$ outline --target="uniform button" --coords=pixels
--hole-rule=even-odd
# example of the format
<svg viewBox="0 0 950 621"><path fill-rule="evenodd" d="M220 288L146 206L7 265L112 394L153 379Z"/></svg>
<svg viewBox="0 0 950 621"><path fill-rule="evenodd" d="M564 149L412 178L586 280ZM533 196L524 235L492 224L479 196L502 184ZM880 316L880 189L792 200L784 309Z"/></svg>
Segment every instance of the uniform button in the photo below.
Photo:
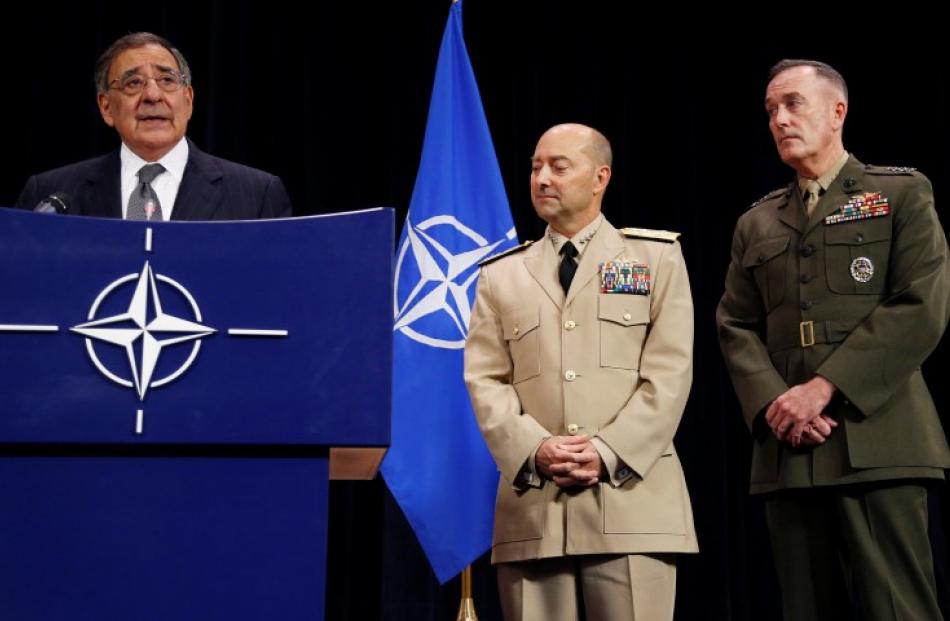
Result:
<svg viewBox="0 0 950 621"><path fill-rule="evenodd" d="M567 381L571 381L575 380L577 375L575 371L573 370L567 370L564 375L564 376Z"/></svg>
<svg viewBox="0 0 950 621"><path fill-rule="evenodd" d="M624 467L617 472L617 477L621 479L628 477L631 473L629 469L629 468Z"/></svg>
<svg viewBox="0 0 950 621"><path fill-rule="evenodd" d="M758 257L758 263L764 263L766 259L766 255L762 254L761 253Z"/></svg>
<svg viewBox="0 0 950 621"><path fill-rule="evenodd" d="M573 436L577 434L580 428L579 425L575 424L572 423L567 426L567 430L568 434Z"/></svg>
<svg viewBox="0 0 950 621"><path fill-rule="evenodd" d="M629 313L624 313L623 316L624 321L629 321L632 319L632 315Z"/></svg>
<svg viewBox="0 0 950 621"><path fill-rule="evenodd" d="M566 320L564 324L564 328L567 330L573 330L576 326L576 322L573 320Z"/></svg>
<svg viewBox="0 0 950 621"><path fill-rule="evenodd" d="M801 255L805 257L810 257L815 251L814 247L810 244L806 244L801 247Z"/></svg>
<svg viewBox="0 0 950 621"><path fill-rule="evenodd" d="M515 336L516 336L520 333L520 329L518 327L514 327L512 330L512 334Z"/></svg>
<svg viewBox="0 0 950 621"><path fill-rule="evenodd" d="M855 238L855 240L859 243L863 242L864 241L864 237L862 234L858 233Z"/></svg>
<svg viewBox="0 0 950 621"><path fill-rule="evenodd" d="M850 188L854 186L856 182L853 178L847 178L844 182L844 187L846 188Z"/></svg>
<svg viewBox="0 0 950 621"><path fill-rule="evenodd" d="M807 284L814 280L814 276L810 274L801 274L800 277L800 282L803 284Z"/></svg>
<svg viewBox="0 0 950 621"><path fill-rule="evenodd" d="M803 300L800 304L800 308L805 311L809 310L813 307L814 303L811 301L807 300Z"/></svg>

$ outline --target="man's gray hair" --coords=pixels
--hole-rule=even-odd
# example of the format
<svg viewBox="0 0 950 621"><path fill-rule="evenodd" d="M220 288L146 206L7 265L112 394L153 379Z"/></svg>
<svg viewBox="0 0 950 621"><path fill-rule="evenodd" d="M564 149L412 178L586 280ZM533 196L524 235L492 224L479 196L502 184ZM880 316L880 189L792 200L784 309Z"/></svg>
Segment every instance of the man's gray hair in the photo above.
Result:
<svg viewBox="0 0 950 621"><path fill-rule="evenodd" d="M191 82L191 75L189 65L180 51L173 46L167 39L149 32L138 32L125 35L114 42L105 50L96 62L94 78L98 93L107 93L109 89L109 71L115 58L126 50L144 47L150 45L158 45L168 50L175 59L178 65L178 71L183 75L183 85L188 86Z"/></svg>
<svg viewBox="0 0 950 621"><path fill-rule="evenodd" d="M848 89L845 81L842 75L835 69L826 63L819 61L803 59L784 59L773 65L769 72L768 77L769 83L779 74L791 68L802 66L811 67L815 69L816 74L832 83L843 95L845 102L848 102Z"/></svg>

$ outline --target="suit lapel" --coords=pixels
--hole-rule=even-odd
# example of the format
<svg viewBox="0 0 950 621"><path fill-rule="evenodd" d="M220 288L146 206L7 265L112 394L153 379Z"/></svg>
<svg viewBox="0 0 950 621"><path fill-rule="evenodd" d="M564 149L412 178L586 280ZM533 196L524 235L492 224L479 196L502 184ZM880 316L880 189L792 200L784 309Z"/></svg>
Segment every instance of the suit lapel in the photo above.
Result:
<svg viewBox="0 0 950 621"><path fill-rule="evenodd" d="M804 231L807 221L801 195L796 183L793 181L789 186L781 202L777 206L779 220L800 233Z"/></svg>
<svg viewBox="0 0 950 621"><path fill-rule="evenodd" d="M95 217L122 218L122 207L120 174L121 164L118 149L101 159L99 165L90 172L85 181L85 205L82 214Z"/></svg>
<svg viewBox="0 0 950 621"><path fill-rule="evenodd" d="M553 246L549 239L545 236L527 250L523 260L525 267L546 293L551 300L560 310L563 306L565 296L557 277L558 259L554 252Z"/></svg>
<svg viewBox="0 0 950 621"><path fill-rule="evenodd" d="M213 220L221 199L218 182L223 175L212 159L202 152L189 140L189 157L175 201L171 219L176 220Z"/></svg>
<svg viewBox="0 0 950 621"><path fill-rule="evenodd" d="M616 258L623 253L625 247L622 238L618 232L605 218L596 233L589 243L589 247L585 249L567 295L566 306L570 305L579 292L591 282L600 272L600 265L604 262Z"/></svg>

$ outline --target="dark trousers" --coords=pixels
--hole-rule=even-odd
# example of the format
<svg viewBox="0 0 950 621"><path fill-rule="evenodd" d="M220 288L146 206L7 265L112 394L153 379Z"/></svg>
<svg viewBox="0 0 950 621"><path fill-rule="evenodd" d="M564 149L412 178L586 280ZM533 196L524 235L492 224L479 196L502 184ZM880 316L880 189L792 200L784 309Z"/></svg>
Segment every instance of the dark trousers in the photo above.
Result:
<svg viewBox="0 0 950 621"><path fill-rule="evenodd" d="M776 492L765 501L766 513L783 600L785 621L862 620L939 621L943 619L937 602L932 553L927 532L927 489L921 485L900 481Z"/></svg>

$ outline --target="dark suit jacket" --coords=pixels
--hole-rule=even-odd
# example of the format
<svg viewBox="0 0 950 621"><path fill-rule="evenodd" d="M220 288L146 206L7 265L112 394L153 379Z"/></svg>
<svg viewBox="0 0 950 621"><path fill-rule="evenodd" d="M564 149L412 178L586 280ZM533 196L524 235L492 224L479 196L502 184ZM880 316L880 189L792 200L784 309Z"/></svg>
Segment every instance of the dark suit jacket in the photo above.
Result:
<svg viewBox="0 0 950 621"><path fill-rule="evenodd" d="M765 492L778 489L901 478L943 478L942 469L950 466L950 451L919 367L939 342L950 315L950 252L934 207L931 185L925 176L907 169L866 166L852 156L807 219L796 184L768 195L743 215L737 223L725 291L717 312L721 347L748 425L753 429L752 492ZM824 411L840 422L824 445L799 450L776 440L763 424L765 407L789 387L810 380L816 373L828 378L840 391ZM851 221L825 220L853 201L869 200L878 195L890 205L886 215Z"/></svg>
<svg viewBox="0 0 950 621"><path fill-rule="evenodd" d="M171 215L171 220L237 220L288 217L292 214L290 201L282 181L269 173L206 154L189 141L189 157ZM122 218L119 149L111 153L35 175L29 178L16 203L17 208L32 209L43 199L56 192L63 192L69 195L69 213L75 215Z"/></svg>

